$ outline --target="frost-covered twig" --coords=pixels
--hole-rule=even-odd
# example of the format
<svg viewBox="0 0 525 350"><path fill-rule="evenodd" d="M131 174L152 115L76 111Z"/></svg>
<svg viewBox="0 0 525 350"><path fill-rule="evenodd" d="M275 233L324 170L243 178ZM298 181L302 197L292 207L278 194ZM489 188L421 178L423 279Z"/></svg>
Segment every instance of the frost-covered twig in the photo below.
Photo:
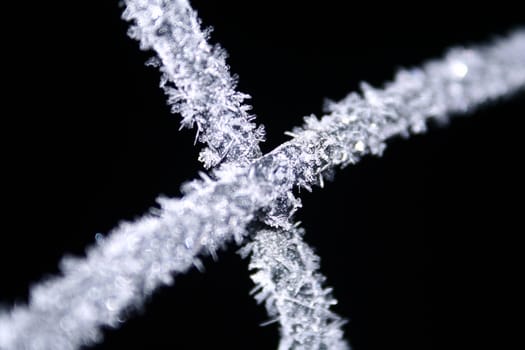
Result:
<svg viewBox="0 0 525 350"><path fill-rule="evenodd" d="M136 22L132 28L131 36L141 41L142 47L146 49L152 48L156 52L159 59L158 65L163 73L162 86L168 95L174 112L182 113L184 127L196 123L200 140L208 144L208 148L202 151L199 160L203 161L206 167L216 166L221 161L239 166L245 166L262 154L257 143L264 137L262 128L256 129L247 113L248 106L242 106L242 100L248 96L234 91L235 84L228 72L224 57L226 53L217 47L213 48L206 42L206 35L201 32L198 19L186 1L168 1L152 0L146 1L126 0L125 18ZM289 332L287 324L298 321L293 313L281 313L283 336L282 345L294 338L302 343L304 334L311 338L325 339L336 332L326 333L322 327L318 330L317 338L311 327L301 333L298 328L293 334ZM251 265L257 265L257 260L265 259L264 254L270 250L259 249L253 255ZM306 249L306 243L302 242L302 236L292 231L288 235ZM261 242L269 234L268 230L255 233L255 242ZM312 271L299 269L312 267L304 265L296 265L296 269L304 276ZM309 254L314 257L312 250L308 248ZM320 284L321 278L315 280ZM336 335L341 336L340 330Z"/></svg>
<svg viewBox="0 0 525 350"><path fill-rule="evenodd" d="M126 7L123 18L135 22L129 32L130 36L140 41L142 50L153 49L158 56L152 62L160 67L162 74L161 85L169 98L168 102L171 106L173 112L182 114L182 126L191 127L196 123L198 140L206 144L207 148L202 150L199 158L208 168L223 162L232 160L243 165L248 165L252 159L261 155L258 144L264 137L264 129L251 122L254 117L247 113L252 108L242 102L250 96L235 91L236 79L231 76L225 61L227 53L218 46L212 46L207 43L208 31L203 32L196 14L190 6L187 0L125 0Z"/></svg>
<svg viewBox="0 0 525 350"><path fill-rule="evenodd" d="M161 208L149 216L134 223L120 225L108 238L89 250L86 259L64 259L62 276L44 282L32 289L28 306L15 308L11 313L0 316L0 349L74 349L81 344L96 341L99 326L117 324L122 311L131 305L140 304L155 287L171 282L172 272L183 272L193 264L198 264L197 255L207 251L214 252L232 238L241 243L246 233L248 224L261 215L268 215L275 225L290 229L289 213L298 203L292 192L295 185L307 188L323 182L323 177L339 166L355 163L365 154L381 154L386 138L411 131L420 132L427 119L445 120L452 113L464 112L496 98L506 96L525 86L525 31L518 31L487 46L453 50L442 60L429 62L420 69L400 72L382 91L365 88L364 98L354 93L341 102L330 107L330 114L322 118L308 117L304 126L294 130L292 139L244 168L225 166L214 172L214 179L203 177L184 186L185 197L178 199L159 199Z"/></svg>
<svg viewBox="0 0 525 350"><path fill-rule="evenodd" d="M330 311L330 307L337 302L331 295L331 289L322 287L326 278L318 272L319 266L319 258L307 244L302 239L303 233L301 229L292 229L287 231L275 230L260 230L252 242L246 245L241 252L244 256L251 253L251 261L249 267L258 271L251 277L257 285L255 298L260 303L264 301L269 314L280 322L281 338L279 350L295 349L332 349L337 350L348 349L348 345L344 342L341 327L345 322L337 315Z"/></svg>

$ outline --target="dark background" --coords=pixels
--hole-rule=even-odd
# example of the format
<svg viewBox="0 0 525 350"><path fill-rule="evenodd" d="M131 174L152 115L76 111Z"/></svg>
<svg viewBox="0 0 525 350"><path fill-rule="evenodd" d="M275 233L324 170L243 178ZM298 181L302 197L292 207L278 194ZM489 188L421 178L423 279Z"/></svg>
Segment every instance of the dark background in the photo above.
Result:
<svg viewBox="0 0 525 350"><path fill-rule="evenodd" d="M349 321L344 330L355 350L390 349L471 349L482 347L506 348L520 331L512 316L521 314L522 244L522 125L525 109L524 94L484 108L468 117L457 117L445 128L431 126L429 133L404 140L392 140L383 158L369 158L340 172L324 189L302 194L304 208L297 214L307 232L306 238L322 258L322 270L340 303L334 309ZM80 255L98 232L107 232L121 220L132 220L148 210L158 195L179 196L179 184L196 176L198 148L193 146L194 131L178 131L178 116L171 115L158 85L159 73L143 64L152 54L138 51L138 44L126 37L127 24L120 20L121 10L116 1L93 1L86 4L43 9L36 20L21 21L4 36L14 42L4 45L2 80L2 230L0 236L0 302L6 307L26 302L29 286L58 271L57 264L64 253ZM320 116L323 98L340 99L364 80L376 86L390 79L397 68L419 65L426 59L439 56L448 46L483 41L525 23L519 5L481 4L463 9L457 4L420 2L416 7L399 5L391 9L374 2L367 7L344 1L323 1L318 3L251 1L201 1L192 2L206 25L215 26L212 39L229 51L232 71L240 76L239 90L253 95L254 112L267 129L266 152L287 139L282 133L301 123L303 116L314 113ZM105 330L105 342L93 349L274 349L279 337L275 326L259 327L267 318L263 307L257 305L248 294L252 286L246 264L231 247L215 262L205 259L206 273L193 272L177 277L175 286L158 290L144 308L118 330Z"/></svg>

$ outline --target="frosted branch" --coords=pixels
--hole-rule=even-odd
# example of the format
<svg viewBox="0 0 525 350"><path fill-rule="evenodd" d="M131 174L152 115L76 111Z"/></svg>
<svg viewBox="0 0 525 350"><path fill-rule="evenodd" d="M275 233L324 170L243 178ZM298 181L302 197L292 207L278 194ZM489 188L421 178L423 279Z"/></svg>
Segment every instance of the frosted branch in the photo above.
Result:
<svg viewBox="0 0 525 350"><path fill-rule="evenodd" d="M134 20L138 24L132 28L131 36L141 41L144 49L153 48L161 60L155 64L160 66L163 73L161 85L169 97L173 112L182 113L183 125L190 126L196 122L201 141L208 144L208 148L202 151L199 158L209 169L223 160L241 167L246 165L261 154L257 143L263 138L263 128L255 129L246 112L249 108L241 105L246 95L235 92L235 83L228 73L224 52L218 47L212 48L206 41L207 34L200 32L198 19L187 3L174 1L170 2L154 1L141 2L130 0L125 15L126 20Z"/></svg>
<svg viewBox="0 0 525 350"><path fill-rule="evenodd" d="M211 179L206 176L183 186L184 197L177 199L159 199L160 209L135 223L123 224L89 250L85 259L63 259L62 276L46 281L32 288L28 305L15 308L9 313L0 316L0 349L74 349L97 340L99 327L105 325L116 326L126 308L140 304L157 287L171 282L173 272L184 272L192 265L199 265L198 255L207 252L213 253L233 238L239 244L246 235L248 223L267 215L275 226L291 230L289 215L299 204L292 192L294 185L309 189L319 183L337 167L354 163L367 154L381 154L389 137L422 131L428 119L444 121L452 114L467 112L487 102L516 92L525 86L525 31L521 30L488 46L452 49L442 60L428 62L421 69L403 70L381 91L364 86L364 96L353 94L328 108L329 114L319 120L313 116L306 118L304 127L293 129L292 139L244 168L226 165L214 172Z"/></svg>
<svg viewBox="0 0 525 350"><path fill-rule="evenodd" d="M139 41L143 50L153 49L157 56L150 62L159 67L162 73L161 85L168 97L168 103L174 113L181 113L183 127L197 127L197 139L208 146L201 151L199 158L207 168L231 161L244 165L249 164L250 160L261 155L258 143L264 139L264 129L251 122L254 117L247 113L252 107L242 103L250 96L236 91L236 79L231 76L226 61L226 52L217 45L211 46L207 41L209 31L202 31L196 14L186 0L125 0L126 8L123 14L124 19L133 21L134 25L130 28L129 35Z"/></svg>
<svg viewBox="0 0 525 350"><path fill-rule="evenodd" d="M196 15L185 1L148 1L144 2L129 0L125 14L126 19L135 21L137 25L132 28L131 36L141 41L142 47L146 49L154 48L160 60L159 65L163 74L161 85L168 95L173 112L182 114L184 126L190 126L196 122L201 141L208 144L208 149L204 150L199 158L208 167L215 166L221 160L240 166L246 165L261 154L257 143L263 138L262 128L256 130L247 113L248 107L241 105L246 95L235 92L235 83L228 73L223 51L217 47L213 48L206 42L207 34L201 33ZM301 242L301 246L305 246L300 235L293 234L295 241ZM264 236L265 232L256 234L256 242ZM290 315L284 320L287 324L294 315ZM264 256L266 250L258 250ZM289 335L282 335L288 340ZM302 271L303 276L308 271Z"/></svg>
<svg viewBox="0 0 525 350"><path fill-rule="evenodd" d="M245 246L241 252L245 256L251 253L251 260L249 268L258 270L250 277L258 286L254 289L256 300L260 303L265 302L266 308L270 316L280 323L281 337L279 349L284 350L294 349L303 350L331 349L336 350L348 349L348 345L344 342L341 327L345 322L330 310L331 306L338 302L331 297L331 288L323 288L325 277L319 273L319 258L303 240L303 231L295 228L289 231L273 230L263 230L259 231L253 241Z"/></svg>

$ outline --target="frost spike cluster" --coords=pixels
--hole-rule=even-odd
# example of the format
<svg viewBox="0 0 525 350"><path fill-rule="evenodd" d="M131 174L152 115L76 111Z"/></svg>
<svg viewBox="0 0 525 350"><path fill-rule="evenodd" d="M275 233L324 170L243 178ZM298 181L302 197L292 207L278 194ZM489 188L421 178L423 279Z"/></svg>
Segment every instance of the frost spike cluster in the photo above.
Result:
<svg viewBox="0 0 525 350"><path fill-rule="evenodd" d="M45 281L31 289L29 305L15 308L9 313L0 315L0 349L76 349L82 344L98 340L98 329L102 326L117 326L126 308L141 304L154 288L171 282L173 272L183 272L193 264L198 264L197 255L215 251L233 238L240 243L247 233L247 225L261 215L272 215L276 224L290 230L287 214L297 203L292 191L295 186L307 188L322 183L322 176L330 174L335 167L355 163L365 154L380 154L388 137L423 131L427 119L446 120L450 114L467 112L487 102L516 92L525 86L525 31L521 30L488 46L452 49L442 60L431 61L419 69L400 71L394 80L379 91L365 86L363 97L353 93L339 103L329 106L329 114L322 118L308 117L304 126L293 131L294 138L244 168L225 166L214 172L212 180L206 176L184 185L184 197L177 199L160 199L161 208L155 213L133 223L123 224L97 245L89 249L87 259L64 259L62 266L64 276Z"/></svg>
<svg viewBox="0 0 525 350"><path fill-rule="evenodd" d="M234 161L243 165L249 164L250 160L261 155L258 145L264 138L264 129L251 122L254 117L247 113L252 107L242 103L250 96L236 91L236 79L231 76L226 61L226 53L218 45L212 46L207 42L208 32L201 31L199 21L195 12L186 0L125 0L126 8L122 17L135 23L130 29L129 35L139 41L143 50L153 49L158 57L151 62L160 67L162 74L161 85L168 97L168 102L174 113L181 113L183 127L197 127L197 139L208 146L201 151L199 158L207 168L226 162Z"/></svg>
<svg viewBox="0 0 525 350"><path fill-rule="evenodd" d="M339 350L348 349L348 345L344 342L341 327L345 322L337 315L330 311L330 307L338 302L331 297L331 288L323 288L325 277L319 273L319 257L315 255L312 249L305 244L302 238L304 232L298 228L287 231L275 230L263 230L259 231L253 241L245 246L242 250L245 255L251 252L251 260L249 268L258 270L251 277L257 285L255 298L259 303L264 302L269 315L279 321L281 326L281 341L278 350L299 349L326 349Z"/></svg>

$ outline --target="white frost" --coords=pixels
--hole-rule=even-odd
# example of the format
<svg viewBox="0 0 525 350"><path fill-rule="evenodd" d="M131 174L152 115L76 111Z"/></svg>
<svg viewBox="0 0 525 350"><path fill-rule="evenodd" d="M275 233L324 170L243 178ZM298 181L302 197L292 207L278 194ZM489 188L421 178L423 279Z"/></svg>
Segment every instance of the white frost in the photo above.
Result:
<svg viewBox="0 0 525 350"><path fill-rule="evenodd" d="M184 197L176 199L159 199L161 209L133 223L123 223L95 245L89 248L85 259L65 258L61 264L62 275L42 282L31 289L29 303L0 315L0 349L39 349L68 350L99 341L101 326L116 326L122 322L128 308L138 306L158 286L172 283L173 272L184 272L193 265L200 266L198 255L208 252L214 254L217 249L233 239L239 244L247 234L247 226L262 215L265 221L284 231L294 232L290 217L299 204L292 191L297 186L310 189L337 168L354 163L367 154L381 154L389 137L424 131L428 119L446 120L452 114L464 113L495 99L513 94L525 86L525 31L520 30L487 46L452 49L444 59L430 61L420 68L399 71L394 80L379 90L363 84L363 96L353 92L340 102L331 104L323 118L307 117L303 126L292 131L295 137L264 156L254 159L258 139L232 140L225 146L230 133L221 127L203 139L213 154L209 166L215 165L225 158L241 160L244 156L246 165L226 164L214 171L211 178L206 176L183 186ZM180 79L183 89L171 78L171 65L178 61L162 58L167 90L188 125L196 123L203 133L213 130L214 116L225 119L235 131L234 125L253 130L241 101L244 97L233 92L222 96L218 90L233 91L232 80L219 78L221 87L217 90L214 83L203 84L200 92L194 84L192 75ZM184 40L193 40L196 20L186 1L127 0L127 18L137 20L136 32L146 27L158 33L134 32L145 49L159 44L158 52L164 52L170 57L179 49L191 56L191 50L184 51ZM172 9L183 8L183 17L177 14L171 17L151 10L147 5L162 5ZM209 98L221 96L221 105L234 108L230 115L226 108L215 112L207 109ZM177 40L155 40L172 30ZM207 64L220 64L222 55L212 55ZM454 68L450 62L461 62L467 69ZM206 45L200 43L197 48L207 52ZM169 26L156 22L165 18ZM209 71L214 75L218 66ZM197 118L201 110L204 116Z"/></svg>

